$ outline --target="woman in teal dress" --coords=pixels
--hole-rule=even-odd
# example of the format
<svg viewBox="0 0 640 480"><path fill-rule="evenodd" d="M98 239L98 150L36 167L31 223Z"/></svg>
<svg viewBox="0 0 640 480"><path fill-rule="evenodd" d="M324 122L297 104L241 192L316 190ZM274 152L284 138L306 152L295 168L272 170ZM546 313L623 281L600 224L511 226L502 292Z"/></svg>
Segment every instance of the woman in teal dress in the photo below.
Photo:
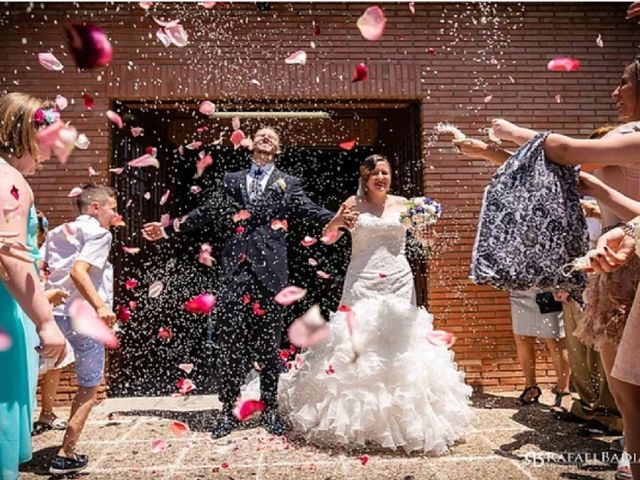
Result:
<svg viewBox="0 0 640 480"><path fill-rule="evenodd" d="M18 93L10 93L0 98L0 150L6 159L0 159L0 204L3 210L0 220L0 333L4 340L0 349L0 480L13 480L18 478L19 464L31 459L31 428L38 369L38 352L43 356L58 359L63 358L65 351L64 337L55 323L51 309L40 284L34 264L35 254L36 215L33 205L33 194L23 175L34 174L40 163L49 158L49 149L38 145L37 130L57 120L50 105L29 95Z"/></svg>

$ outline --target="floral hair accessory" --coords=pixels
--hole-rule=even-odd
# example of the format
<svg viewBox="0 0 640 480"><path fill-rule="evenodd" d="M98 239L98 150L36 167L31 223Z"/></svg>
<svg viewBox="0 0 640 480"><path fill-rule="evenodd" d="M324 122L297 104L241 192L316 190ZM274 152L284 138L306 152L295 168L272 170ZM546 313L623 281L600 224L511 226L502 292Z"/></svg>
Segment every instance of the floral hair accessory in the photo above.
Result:
<svg viewBox="0 0 640 480"><path fill-rule="evenodd" d="M54 108L48 108L46 109L38 108L34 116L34 121L37 127L44 126L48 126L53 124L60 120L60 111Z"/></svg>

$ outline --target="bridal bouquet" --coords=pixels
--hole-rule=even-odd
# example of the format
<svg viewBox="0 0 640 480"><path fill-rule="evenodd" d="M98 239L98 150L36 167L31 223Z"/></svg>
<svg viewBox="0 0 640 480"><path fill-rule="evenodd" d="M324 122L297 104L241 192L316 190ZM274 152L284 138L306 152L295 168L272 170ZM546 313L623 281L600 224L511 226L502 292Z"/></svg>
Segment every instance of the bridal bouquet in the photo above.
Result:
<svg viewBox="0 0 640 480"><path fill-rule="evenodd" d="M427 229L436 224L441 215L441 207L440 203L428 197L415 197L410 199L406 203L406 210L400 214L400 220L410 231L414 232L414 236L420 242L419 253L424 259L429 258L432 252L432 243L431 239L425 236Z"/></svg>

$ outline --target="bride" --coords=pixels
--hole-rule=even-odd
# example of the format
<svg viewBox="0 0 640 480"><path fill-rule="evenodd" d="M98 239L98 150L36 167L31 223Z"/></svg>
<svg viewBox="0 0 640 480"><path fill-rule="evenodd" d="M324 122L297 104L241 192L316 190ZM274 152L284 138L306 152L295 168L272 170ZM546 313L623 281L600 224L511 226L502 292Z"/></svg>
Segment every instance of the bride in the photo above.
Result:
<svg viewBox="0 0 640 480"><path fill-rule="evenodd" d="M330 231L338 225L341 212L352 207L359 212L352 234L352 254L344 285L340 311L331 316L329 337L303 354L303 366L280 377L279 392L280 411L290 420L294 430L310 442L325 446L362 446L372 444L386 448L440 454L464 434L473 416L467 403L472 389L463 382L463 374L456 369L452 352L443 346L428 343L427 335L432 329L432 317L426 310L417 308L412 273L404 254L406 231L399 217L404 208L405 198L388 194L391 182L391 169L386 157L371 154L360 166L359 195L350 197L326 230ZM347 321L348 308L354 316Z"/></svg>

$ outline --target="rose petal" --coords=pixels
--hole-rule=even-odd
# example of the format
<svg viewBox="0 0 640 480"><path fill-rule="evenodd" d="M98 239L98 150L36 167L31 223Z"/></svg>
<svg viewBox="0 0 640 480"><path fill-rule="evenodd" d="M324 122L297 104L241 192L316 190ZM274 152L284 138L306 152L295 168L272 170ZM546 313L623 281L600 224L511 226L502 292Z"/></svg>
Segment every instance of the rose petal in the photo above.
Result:
<svg viewBox="0 0 640 480"><path fill-rule="evenodd" d="M108 170L116 175L120 175L124 170L124 168L120 167L116 167L118 168L112 168Z"/></svg>
<svg viewBox="0 0 640 480"><path fill-rule="evenodd" d="M69 193L68 193L67 197L71 198L79 196L82 192L84 190L80 187L73 187Z"/></svg>
<svg viewBox="0 0 640 480"><path fill-rule="evenodd" d="M185 395L189 393L195 389L195 385L192 380L184 378L182 378L177 381L178 390L179 389L178 393L181 395Z"/></svg>
<svg viewBox="0 0 640 480"><path fill-rule="evenodd" d="M156 32L156 37L160 40L164 47L169 47L171 44L171 40L168 35L167 35L163 29L158 29Z"/></svg>
<svg viewBox="0 0 640 480"><path fill-rule="evenodd" d="M151 442L151 449L152 453L163 453L166 449L168 447L168 443L164 440L160 439L153 439Z"/></svg>
<svg viewBox="0 0 640 480"><path fill-rule="evenodd" d="M0 352L5 352L11 348L11 345L13 345L13 341L7 332L6 332L0 328Z"/></svg>
<svg viewBox="0 0 640 480"><path fill-rule="evenodd" d="M57 95L54 102L58 110L62 111L62 110L66 109L68 105L68 101L67 98L61 95Z"/></svg>
<svg viewBox="0 0 640 480"><path fill-rule="evenodd" d="M170 195L170 191L171 190L167 189L162 196L159 202L159 205L164 205L167 201Z"/></svg>
<svg viewBox="0 0 640 480"><path fill-rule="evenodd" d="M318 305L314 305L302 316L295 320L288 329L288 337L291 344L301 348L305 348L310 347L322 341L328 337L330 332L329 325L322 316Z"/></svg>
<svg viewBox="0 0 640 480"><path fill-rule="evenodd" d="M234 131L240 129L241 124L240 120L238 116L233 116L231 121L232 123L232 127Z"/></svg>
<svg viewBox="0 0 640 480"><path fill-rule="evenodd" d="M120 346L118 339L110 328L97 316L96 312L86 300L77 299L70 305L69 312L71 319L71 324L74 331L82 335L84 335L112 349L116 349Z"/></svg>
<svg viewBox="0 0 640 480"><path fill-rule="evenodd" d="M197 178L201 177L204 172L207 168L213 164L213 160L210 154L206 154L206 155L198 160L196 164L196 173L193 177L193 178Z"/></svg>
<svg viewBox="0 0 640 480"><path fill-rule="evenodd" d="M164 287L163 282L159 281L156 281L149 286L148 293L148 297L151 298L156 298L160 296L164 289Z"/></svg>
<svg viewBox="0 0 640 480"><path fill-rule="evenodd" d="M368 67L363 63L358 63L355 68L352 79L352 83L365 80L367 78L368 74Z"/></svg>
<svg viewBox="0 0 640 480"><path fill-rule="evenodd" d="M122 129L123 127L123 121L121 117L115 112L111 110L107 110L106 115L109 120L116 125L118 129Z"/></svg>
<svg viewBox="0 0 640 480"><path fill-rule="evenodd" d="M195 366L191 363L182 363L180 364L179 364L178 368L184 371L185 373L190 374L194 367Z"/></svg>
<svg viewBox="0 0 640 480"><path fill-rule="evenodd" d="M314 237L306 236L300 242L304 247L308 247L315 244L317 241L318 240Z"/></svg>
<svg viewBox="0 0 640 480"><path fill-rule="evenodd" d="M308 264L312 266L317 266L319 263L315 259L311 258L308 259Z"/></svg>
<svg viewBox="0 0 640 480"><path fill-rule="evenodd" d="M92 69L106 66L111 62L113 55L113 48L106 34L103 29L94 23L83 21L73 21L64 23L64 28L67 34L67 45L75 61L77 67L83 69Z"/></svg>
<svg viewBox="0 0 640 480"><path fill-rule="evenodd" d="M87 93L83 93L82 95L85 109L90 110L92 109L94 104L94 100L92 96L91 95Z"/></svg>
<svg viewBox="0 0 640 480"><path fill-rule="evenodd" d="M286 219L282 220L277 219L272 221L271 226L272 229L275 230L281 229L285 231L288 231L288 222Z"/></svg>
<svg viewBox="0 0 640 480"><path fill-rule="evenodd" d="M245 209L243 209L239 211L232 217L233 223L237 223L241 221L249 219L251 215L249 211Z"/></svg>
<svg viewBox="0 0 640 480"><path fill-rule="evenodd" d="M371 6L365 10L365 11L359 18L357 22L357 26L362 36L366 39L372 41L378 40L383 36L386 24L386 19L383 10L377 6Z"/></svg>
<svg viewBox="0 0 640 480"><path fill-rule="evenodd" d="M179 19L165 21L157 19L156 17L152 17L154 21L154 22L163 27L168 28L173 27L179 25L180 21Z"/></svg>
<svg viewBox="0 0 640 480"><path fill-rule="evenodd" d="M288 64L296 64L305 65L307 60L307 55L305 51L301 50L299 50L292 54L288 57L285 59L285 63Z"/></svg>
<svg viewBox="0 0 640 480"><path fill-rule="evenodd" d="M143 133L144 129L140 127L131 127L131 129L130 130L133 137L137 137L141 135Z"/></svg>
<svg viewBox="0 0 640 480"><path fill-rule="evenodd" d="M195 185L190 187L190 193L195 194L197 194L201 192L202 190L200 186Z"/></svg>
<svg viewBox="0 0 640 480"><path fill-rule="evenodd" d="M145 153L155 158L157 157L157 148L152 146L149 146L145 148Z"/></svg>
<svg viewBox="0 0 640 480"><path fill-rule="evenodd" d="M200 315L204 315L208 314L212 311L215 306L216 302L216 298L214 295L207 293L204 293L192 298L184 304L184 308L187 312L196 314Z"/></svg>
<svg viewBox="0 0 640 480"><path fill-rule="evenodd" d="M20 198L20 196L19 189L14 185L13 184L11 190L10 188L10 193L13 197L14 199L19 200Z"/></svg>
<svg viewBox="0 0 640 480"><path fill-rule="evenodd" d="M323 279L328 279L332 276L331 275L323 271L319 270L316 273L318 277L322 278Z"/></svg>
<svg viewBox="0 0 640 480"><path fill-rule="evenodd" d="M243 422L247 420L252 416L256 414L265 410L266 405L263 401L259 400L253 400L249 399L251 400L239 401L233 411L234 416L240 421Z"/></svg>
<svg viewBox="0 0 640 480"><path fill-rule="evenodd" d="M239 129L234 131L231 135L230 140L236 149L240 146L241 141L245 138L245 133L241 130Z"/></svg>
<svg viewBox="0 0 640 480"><path fill-rule="evenodd" d="M132 247L122 246L122 249L125 253L134 255L139 253L142 250L138 247Z"/></svg>
<svg viewBox="0 0 640 480"><path fill-rule="evenodd" d="M151 192L146 192L143 196L145 200L149 200L151 197Z"/></svg>
<svg viewBox="0 0 640 480"><path fill-rule="evenodd" d="M202 142L200 141L195 141L186 145L186 148L190 150L194 150L198 148L202 145Z"/></svg>
<svg viewBox="0 0 640 480"><path fill-rule="evenodd" d="M183 437L189 433L189 427L185 424L181 422L177 421L173 421L169 424L169 428L173 433L173 434L179 437Z"/></svg>
<svg viewBox="0 0 640 480"><path fill-rule="evenodd" d="M252 139L248 138L245 138L240 141L240 147L245 148L249 150L252 150L253 148L253 143Z"/></svg>
<svg viewBox="0 0 640 480"><path fill-rule="evenodd" d="M449 348L455 343L455 337L453 333L442 330L433 330L427 334L427 341L432 344L436 346L443 346Z"/></svg>
<svg viewBox="0 0 640 480"><path fill-rule="evenodd" d="M38 60L41 66L50 71L61 71L64 67L62 63L51 53L38 53Z"/></svg>
<svg viewBox="0 0 640 480"><path fill-rule="evenodd" d="M165 32L172 44L178 47L185 47L188 43L188 35L185 31L183 25L177 25L165 28Z"/></svg>
<svg viewBox="0 0 640 480"><path fill-rule="evenodd" d="M279 304L284 306L288 306L296 302L305 297L307 290L296 286L288 286L283 289L274 297L274 301Z"/></svg>
<svg viewBox="0 0 640 480"><path fill-rule="evenodd" d="M352 150L355 146L356 144L356 140L355 139L351 140L345 141L339 144L339 147L344 150L348 151Z"/></svg>
<svg viewBox="0 0 640 480"><path fill-rule="evenodd" d="M172 333L170 329L166 327L160 327L157 334L158 338L159 338L164 341L169 341L172 337Z"/></svg>
<svg viewBox="0 0 640 480"><path fill-rule="evenodd" d="M360 460L362 465L366 465L369 459L368 455L364 454L362 456L361 454Z"/></svg>
<svg viewBox="0 0 640 480"><path fill-rule="evenodd" d="M415 2L411 1L408 5L409 9L412 14L415 14Z"/></svg>
<svg viewBox="0 0 640 480"><path fill-rule="evenodd" d="M202 7L206 9L211 9L219 2L198 2L198 4L197 5Z"/></svg>
<svg viewBox="0 0 640 480"><path fill-rule="evenodd" d="M601 34L598 34L598 36L596 40L596 45L601 48L605 47L604 46Z"/></svg>
<svg viewBox="0 0 640 480"><path fill-rule="evenodd" d="M149 1L141 1L140 0L139 5L145 11L150 9L153 4L153 2Z"/></svg>
<svg viewBox="0 0 640 480"><path fill-rule="evenodd" d="M199 106L199 112L205 115L210 115L214 113L216 109L214 104L210 101L206 100L202 102L201 102Z"/></svg>
<svg viewBox="0 0 640 480"><path fill-rule="evenodd" d="M333 243L337 239L339 232L336 230L333 230L329 231L324 235L320 238L321 242L326 243L324 244L329 244Z"/></svg>
<svg viewBox="0 0 640 480"><path fill-rule="evenodd" d="M576 59L569 57L556 57L547 63L547 70L552 71L578 71L580 68L580 61Z"/></svg>
<svg viewBox="0 0 640 480"><path fill-rule="evenodd" d="M492 100L493 96L492 95L488 95L484 98L484 102L485 104L490 102Z"/></svg>
<svg viewBox="0 0 640 480"><path fill-rule="evenodd" d="M122 227L126 226L126 224L123 219L122 215L118 214L113 218L111 222L111 226L118 227Z"/></svg>
<svg viewBox="0 0 640 480"><path fill-rule="evenodd" d="M92 168L94 167L89 167L88 170L89 176L96 176L99 174Z"/></svg>
<svg viewBox="0 0 640 480"><path fill-rule="evenodd" d="M116 313L118 320L125 323L129 321L131 319L132 313L131 315L131 310L125 306L121 305L117 307Z"/></svg>
<svg viewBox="0 0 640 480"><path fill-rule="evenodd" d="M159 161L151 155L145 154L137 158L126 163L131 167L138 167L142 168L145 167L152 166L158 169L160 168Z"/></svg>
<svg viewBox="0 0 640 480"><path fill-rule="evenodd" d="M90 142L88 138L85 134L80 134L75 142L75 146L80 149L85 150L89 148Z"/></svg>
<svg viewBox="0 0 640 480"><path fill-rule="evenodd" d="M168 214L162 214L161 217L160 222L162 227L165 227L169 225L170 221L170 215Z"/></svg>
<svg viewBox="0 0 640 480"><path fill-rule="evenodd" d="M560 103L562 102L562 98L560 94L557 94L554 98L556 102L556 103Z"/></svg>

